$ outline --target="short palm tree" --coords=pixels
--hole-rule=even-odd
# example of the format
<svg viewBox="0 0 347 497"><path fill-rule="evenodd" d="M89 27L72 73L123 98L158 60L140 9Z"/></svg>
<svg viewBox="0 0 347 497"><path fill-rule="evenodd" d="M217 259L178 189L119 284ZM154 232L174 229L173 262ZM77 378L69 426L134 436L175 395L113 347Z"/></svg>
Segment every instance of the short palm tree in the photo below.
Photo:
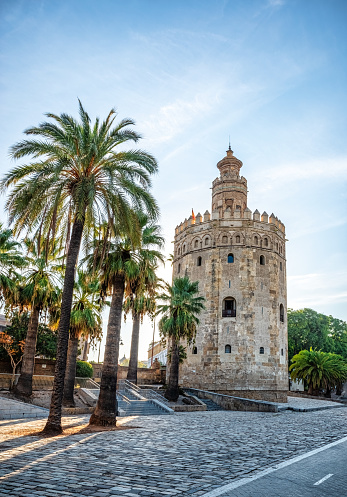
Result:
<svg viewBox="0 0 347 497"><path fill-rule="evenodd" d="M70 322L70 332L64 390L63 405L69 407L74 407L74 386L76 374L76 364L78 352L78 347L81 337L85 338L89 337L93 340L101 338L102 328L102 321L101 314L103 306L103 302L100 297L100 285L98 280L90 277L82 270L78 270L77 281L76 279Z"/></svg>
<svg viewBox="0 0 347 497"><path fill-rule="evenodd" d="M124 150L124 144L129 141L137 142L140 136L128 127L135 123L128 118L115 125L116 111L112 109L103 123L97 118L92 125L89 116L80 102L79 106L80 122L67 114L46 114L52 120L28 129L24 132L37 138L23 140L12 147L11 154L14 159L31 158L29 164L20 165L12 169L2 181L2 189L11 188L6 205L16 233L33 230L43 225L45 235L53 238L59 229L66 234L66 265L59 325L55 376L49 416L44 432L62 433L61 413L75 272L83 234L87 232L89 227L105 221L127 228L132 224L131 208L135 207L153 216L157 215L158 209L149 189L151 182L150 176L157 171L157 163L152 156L140 150Z"/></svg>
<svg viewBox="0 0 347 497"><path fill-rule="evenodd" d="M318 394L320 388L324 388L330 391L331 387L340 383L343 383L347 378L347 364L340 355L332 354L314 350L310 349L311 350L302 350L292 358L292 364L289 369L293 380L302 380L308 382L308 394Z"/></svg>
<svg viewBox="0 0 347 497"><path fill-rule="evenodd" d="M127 377L127 379L137 385L138 350L140 324L145 314L154 315L156 308L156 302L155 298L160 282L156 274L157 266L158 261L164 262L164 259L159 250L164 246L164 240L160 233L160 227L154 223L150 222L147 216L140 215L139 218L141 230L141 236L140 247L132 256L135 266L131 276L126 282L126 299L124 305L124 309L126 313L132 312L133 324L130 355Z"/></svg>
<svg viewBox="0 0 347 497"><path fill-rule="evenodd" d="M166 293L162 294L158 296L159 300L163 301L163 304L158 305L158 314L162 314L159 324L159 329L162 335L167 338L170 344L170 371L168 385L165 396L170 401L177 401L179 394L178 380L179 376L180 346L180 340L184 340L189 344L193 342L196 334L197 325L199 324L198 316L204 308L204 298L198 295L198 282L191 282L188 276L174 279L172 286L166 284Z"/></svg>
<svg viewBox="0 0 347 497"><path fill-rule="evenodd" d="M60 292L58 287L59 281L58 275L51 269L44 253L38 256L33 244L31 247L31 254L27 255L27 260L29 267L24 271L20 297L30 311L30 316L27 334L25 339L25 343L20 376L13 392L19 396L28 397L32 395L32 384L36 349L36 345L39 322L40 313L48 309L53 303L58 301Z"/></svg>

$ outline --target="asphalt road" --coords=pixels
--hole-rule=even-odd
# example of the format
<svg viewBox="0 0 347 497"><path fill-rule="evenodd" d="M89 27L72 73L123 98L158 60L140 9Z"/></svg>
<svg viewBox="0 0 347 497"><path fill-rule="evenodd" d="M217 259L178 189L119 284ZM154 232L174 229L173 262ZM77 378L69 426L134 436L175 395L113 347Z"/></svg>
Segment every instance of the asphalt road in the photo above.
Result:
<svg viewBox="0 0 347 497"><path fill-rule="evenodd" d="M253 480L248 483L243 484L247 479L240 480L233 485L240 485L239 487L228 490L226 486L222 494L222 488L217 489L213 492L206 493L206 497L315 497L347 497L347 439L344 442L340 443L293 463L258 478L255 476Z"/></svg>

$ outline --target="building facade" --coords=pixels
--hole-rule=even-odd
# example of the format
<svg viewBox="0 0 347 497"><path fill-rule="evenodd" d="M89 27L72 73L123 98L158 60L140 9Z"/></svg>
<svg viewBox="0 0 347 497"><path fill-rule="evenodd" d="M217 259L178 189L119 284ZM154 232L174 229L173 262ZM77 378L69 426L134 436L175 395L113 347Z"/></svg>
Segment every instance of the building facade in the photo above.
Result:
<svg viewBox="0 0 347 497"><path fill-rule="evenodd" d="M187 349L187 360L180 366L180 382L182 386L204 389L232 395L264 400L286 402L288 386L287 343L287 304L285 226L272 213L270 218L266 212L252 211L247 207L247 180L239 174L243 163L233 155L233 151L229 148L227 155L216 165L221 175L212 182L212 215L208 212L191 216L175 229L173 277L188 275L192 281L199 281L199 293L206 298L205 309L201 315L195 343Z"/></svg>
<svg viewBox="0 0 347 497"><path fill-rule="evenodd" d="M151 343L148 349L148 354L147 367L150 368L155 360L156 358L160 363L161 365L165 365L166 367L167 361L167 349L166 344L164 345L161 339L153 344Z"/></svg>

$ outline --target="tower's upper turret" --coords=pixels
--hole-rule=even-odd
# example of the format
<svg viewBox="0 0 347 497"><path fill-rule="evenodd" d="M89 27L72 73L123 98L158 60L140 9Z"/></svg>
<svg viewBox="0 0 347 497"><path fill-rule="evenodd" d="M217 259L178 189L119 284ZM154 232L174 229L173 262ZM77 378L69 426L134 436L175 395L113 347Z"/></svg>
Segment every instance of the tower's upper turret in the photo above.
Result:
<svg viewBox="0 0 347 497"><path fill-rule="evenodd" d="M220 172L220 179L233 177L235 178L239 176L239 172L241 167L242 167L243 163L233 155L233 150L232 152L231 148L229 144L229 149L227 150L227 154L222 160L217 163L217 166Z"/></svg>
<svg viewBox="0 0 347 497"><path fill-rule="evenodd" d="M240 177L239 172L243 164L240 160L235 157L229 145L226 156L216 164L220 172L220 177L214 180L212 188L212 208L213 218L227 218L231 216L235 210L240 210L242 214L247 207L247 180L242 176Z"/></svg>

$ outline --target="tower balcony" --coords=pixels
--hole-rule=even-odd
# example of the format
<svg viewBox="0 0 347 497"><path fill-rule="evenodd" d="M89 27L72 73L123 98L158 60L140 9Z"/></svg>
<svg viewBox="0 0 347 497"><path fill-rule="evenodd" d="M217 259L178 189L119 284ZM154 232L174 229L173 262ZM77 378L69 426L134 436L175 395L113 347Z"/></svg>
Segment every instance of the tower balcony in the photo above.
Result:
<svg viewBox="0 0 347 497"><path fill-rule="evenodd" d="M236 309L223 309L222 312L222 317L236 317Z"/></svg>

